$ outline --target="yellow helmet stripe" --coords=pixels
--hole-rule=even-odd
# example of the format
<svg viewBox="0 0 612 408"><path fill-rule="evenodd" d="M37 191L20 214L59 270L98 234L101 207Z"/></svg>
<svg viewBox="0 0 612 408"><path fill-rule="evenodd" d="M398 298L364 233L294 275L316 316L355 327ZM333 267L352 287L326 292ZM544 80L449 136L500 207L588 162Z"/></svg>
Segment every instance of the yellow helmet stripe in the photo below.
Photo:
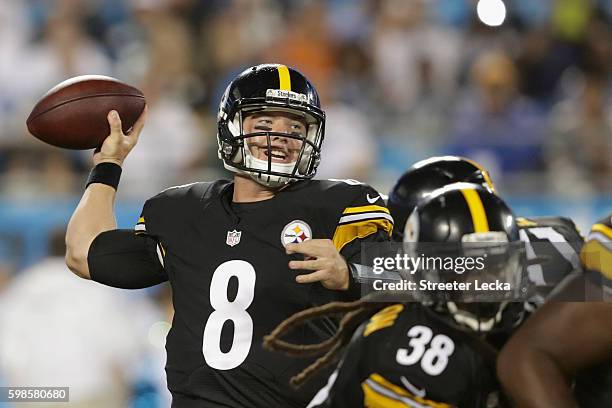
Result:
<svg viewBox="0 0 612 408"><path fill-rule="evenodd" d="M477 191L472 189L460 189L468 205L471 215L474 227L474 232L489 232L489 227L485 209L481 199Z"/></svg>
<svg viewBox="0 0 612 408"><path fill-rule="evenodd" d="M280 65L276 68L278 69L280 85L280 89L283 90L291 91L291 83L290 74L288 68L284 65Z"/></svg>

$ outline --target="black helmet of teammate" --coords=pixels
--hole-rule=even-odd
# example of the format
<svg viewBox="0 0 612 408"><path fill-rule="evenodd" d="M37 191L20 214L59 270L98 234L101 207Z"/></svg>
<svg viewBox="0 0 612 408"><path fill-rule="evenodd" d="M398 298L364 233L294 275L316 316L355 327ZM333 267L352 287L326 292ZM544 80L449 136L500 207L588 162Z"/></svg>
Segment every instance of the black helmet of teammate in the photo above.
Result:
<svg viewBox="0 0 612 408"><path fill-rule="evenodd" d="M313 178L320 160L320 150L324 135L325 114L321 108L318 93L310 81L298 71L280 64L262 64L247 69L237 76L226 89L220 103L217 121L218 154L227 169L237 173L247 174L259 183L273 188L282 186L292 181ZM246 114L264 111L287 112L300 117L307 125L306 135L280 133L268 131L260 131L246 135L243 131L243 120ZM298 158L295 162L284 164L272 162L270 138L275 136L288 137L302 141ZM265 135L268 139L268 160L262 160L254 157L247 144L248 138Z"/></svg>
<svg viewBox="0 0 612 408"><path fill-rule="evenodd" d="M399 179L390 192L387 205L395 221L393 236L395 241L402 241L406 220L418 202L435 190L451 183L460 182L467 182L481 185L495 192L495 190L488 173L481 165L469 159L456 156L442 156L438 157L432 157L418 162L409 168Z"/></svg>
<svg viewBox="0 0 612 408"><path fill-rule="evenodd" d="M408 252L426 259L449 259L470 258L475 261L463 265L458 269L459 263L455 263L450 270L441 263L422 264L411 279L438 282L456 282L471 283L469 291L434 291L424 295L422 300L432 302L438 310L442 310L442 315L450 317L454 324L478 332L486 332L508 325L512 326L522 318L523 307L509 306L511 301L517 300L526 293L525 254L514 215L502 199L490 190L473 183L454 183L433 191L426 199L419 202L406 222L404 242L408 243ZM496 282L507 283L509 289L490 293L475 291L476 279L480 284ZM478 267L480 261L484 267Z"/></svg>

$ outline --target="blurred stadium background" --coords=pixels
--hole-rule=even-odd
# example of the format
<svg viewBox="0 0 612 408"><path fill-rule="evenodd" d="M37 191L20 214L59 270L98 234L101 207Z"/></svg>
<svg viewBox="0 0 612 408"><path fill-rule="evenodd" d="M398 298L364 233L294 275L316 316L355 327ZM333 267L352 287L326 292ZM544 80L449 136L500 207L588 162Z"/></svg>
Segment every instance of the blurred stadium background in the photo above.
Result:
<svg viewBox="0 0 612 408"><path fill-rule="evenodd" d="M354 178L370 183L384 193L412 162L434 155L461 153L488 166L499 190L519 215L562 215L574 218L583 229L612 208L612 0L301 0L0 0L0 385L68 385L73 380L73 406L101 407L120 406L145 407L167 406L163 374L163 341L169 315L167 287L129 294L95 286L91 295L68 273L52 250L80 196L91 161L91 153L53 149L27 134L25 119L36 101L52 86L69 77L84 74L109 74L143 89L149 103L149 116L139 144L127 161L119 191L117 210L120 227L131 228L145 199L169 186L225 176L216 155L215 118L218 100L230 78L248 66L264 62L281 62L299 69L311 79L320 91L328 118L319 178ZM128 314L101 310L106 303L116 310L130 309Z"/></svg>

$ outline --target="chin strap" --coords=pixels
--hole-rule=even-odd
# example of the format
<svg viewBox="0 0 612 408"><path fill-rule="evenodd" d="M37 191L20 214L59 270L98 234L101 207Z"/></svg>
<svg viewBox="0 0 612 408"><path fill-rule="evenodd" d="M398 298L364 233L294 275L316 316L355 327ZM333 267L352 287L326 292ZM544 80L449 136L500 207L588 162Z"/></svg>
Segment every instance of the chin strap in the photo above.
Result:
<svg viewBox="0 0 612 408"><path fill-rule="evenodd" d="M284 176L270 175L254 171L243 170L243 172L248 175L257 182L267 187L276 188L287 184L292 181L292 177ZM251 153L248 148L245 148L245 159L244 161L246 166L255 169L267 171L269 162L266 160L262 160L254 157ZM270 169L275 172L291 174L296 166L296 162L286 163L276 163L272 162L270 165Z"/></svg>

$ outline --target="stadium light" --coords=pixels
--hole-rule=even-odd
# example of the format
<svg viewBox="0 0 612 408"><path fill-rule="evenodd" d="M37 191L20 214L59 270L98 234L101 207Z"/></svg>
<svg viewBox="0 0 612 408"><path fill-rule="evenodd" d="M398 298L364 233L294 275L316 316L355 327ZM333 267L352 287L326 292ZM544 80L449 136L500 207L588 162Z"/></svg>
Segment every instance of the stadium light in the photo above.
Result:
<svg viewBox="0 0 612 408"><path fill-rule="evenodd" d="M484 24L494 27L499 26L504 22L506 15L506 6L502 0L479 0L476 9L478 17Z"/></svg>

